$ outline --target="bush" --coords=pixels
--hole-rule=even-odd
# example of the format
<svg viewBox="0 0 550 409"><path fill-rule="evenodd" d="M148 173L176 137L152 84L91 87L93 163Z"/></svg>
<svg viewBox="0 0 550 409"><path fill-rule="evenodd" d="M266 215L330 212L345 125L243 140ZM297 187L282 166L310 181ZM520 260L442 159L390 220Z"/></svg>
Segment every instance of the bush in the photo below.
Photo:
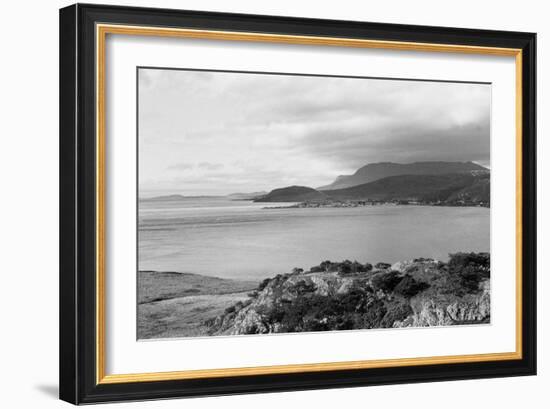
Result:
<svg viewBox="0 0 550 409"><path fill-rule="evenodd" d="M342 262L336 262L326 261L322 262L319 266L315 266L310 269L310 272L338 272L339 275L342 276L370 271L372 269L372 265L368 264L364 265L356 261L345 260Z"/></svg>
<svg viewBox="0 0 550 409"><path fill-rule="evenodd" d="M476 268L480 273L485 275L485 278L488 278L490 273L490 253L459 253L449 254L450 259L448 264L450 272L459 271L467 267Z"/></svg>
<svg viewBox="0 0 550 409"><path fill-rule="evenodd" d="M345 262L339 263L338 262L337 269L337 270L340 276L348 275L353 273L352 265L351 261L347 260L343 261Z"/></svg>
<svg viewBox="0 0 550 409"><path fill-rule="evenodd" d="M236 310L236 306L234 305L231 306L226 308L225 310L225 314L230 314L235 312Z"/></svg>
<svg viewBox="0 0 550 409"><path fill-rule="evenodd" d="M396 286L398 285L402 278L399 272L395 271L391 271L389 272L385 272L379 273L373 276L371 280L372 285L375 290L381 290L385 292L389 292L393 291Z"/></svg>
<svg viewBox="0 0 550 409"><path fill-rule="evenodd" d="M327 261L323 261L319 266L323 271L328 272L336 271L337 265L337 263L333 263L329 260L325 260Z"/></svg>
<svg viewBox="0 0 550 409"><path fill-rule="evenodd" d="M290 287L288 289L289 292L299 297L304 295L308 293L315 292L316 288L315 284L311 282L306 282L305 280L301 280L296 283Z"/></svg>
<svg viewBox="0 0 550 409"><path fill-rule="evenodd" d="M262 291L265 289L270 282L272 280L269 278L267 278L260 282L260 283L257 289L257 291L261 292Z"/></svg>
<svg viewBox="0 0 550 409"><path fill-rule="evenodd" d="M351 262L351 268L354 273L364 273L369 271L372 269L372 265L368 264L364 265L356 261L355 260L352 264ZM370 267L370 268L367 267L371 266Z"/></svg>
<svg viewBox="0 0 550 409"><path fill-rule="evenodd" d="M375 268L378 269L385 270L390 268L391 266L391 264L382 262L378 262L380 263L375 264Z"/></svg>
<svg viewBox="0 0 550 409"><path fill-rule="evenodd" d="M395 304L389 307L380 324L381 327L385 328L389 328L393 327L393 323L397 321L401 321L408 317L409 315L413 314L413 310L409 304L400 303L402 304Z"/></svg>
<svg viewBox="0 0 550 409"><path fill-rule="evenodd" d="M490 278L490 257L489 253L457 253L453 254L450 254L450 259L448 265L448 271L455 285L458 284L462 287L464 292L472 293L479 290L479 283L484 280Z"/></svg>
<svg viewBox="0 0 550 409"><path fill-rule="evenodd" d="M369 302L368 307L364 313L358 315L355 327L362 329L381 328L381 322L386 313L386 307L383 301L374 299Z"/></svg>
<svg viewBox="0 0 550 409"><path fill-rule="evenodd" d="M343 262L331 262L330 259L322 262L319 266L315 266L311 267L309 271L310 273L325 272L338 272L342 276L350 274L365 273L371 271L373 267L370 263L363 264L357 261L344 260Z"/></svg>
<svg viewBox="0 0 550 409"><path fill-rule="evenodd" d="M314 266L312 267L311 267L309 271L311 272L309 273L315 273L322 272L326 271L320 266Z"/></svg>
<svg viewBox="0 0 550 409"><path fill-rule="evenodd" d="M276 323L280 332L322 331L364 328L370 328L376 326L381 318L385 313L383 303L372 296L372 289L367 287L363 288L356 287L351 289L349 293L333 296L324 296L312 293L307 294L285 303L279 303L268 310L261 313L272 327Z"/></svg>
<svg viewBox="0 0 550 409"><path fill-rule="evenodd" d="M398 284L394 287L394 292L404 297L409 298L414 296L420 292L425 290L431 286L424 282L416 281L413 277L409 275L405 275Z"/></svg>
<svg viewBox="0 0 550 409"><path fill-rule="evenodd" d="M245 328L244 333L249 335L254 334L258 334L260 333L259 329L256 324L251 324Z"/></svg>

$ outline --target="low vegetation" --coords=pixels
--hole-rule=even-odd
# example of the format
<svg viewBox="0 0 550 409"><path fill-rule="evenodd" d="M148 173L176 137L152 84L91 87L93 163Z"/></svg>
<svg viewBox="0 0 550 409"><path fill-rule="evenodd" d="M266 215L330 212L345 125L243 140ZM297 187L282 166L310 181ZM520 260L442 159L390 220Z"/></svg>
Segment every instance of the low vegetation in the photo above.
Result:
<svg viewBox="0 0 550 409"><path fill-rule="evenodd" d="M209 334L249 334L343 330L431 325L446 325L489 322L488 280L490 276L490 258L488 253L458 253L450 255L448 263L431 259L421 258L391 266L387 263L365 263L347 260L340 262L324 261L308 270L294 269L292 273L278 275L262 281L248 302L240 302L227 309L224 314L208 322Z"/></svg>
<svg viewBox="0 0 550 409"><path fill-rule="evenodd" d="M342 276L360 273L366 273L371 272L373 268L372 264L368 263L362 264L356 261L345 260L342 262L332 262L328 260L323 262L319 264L321 265L311 267L308 273L331 272L336 272Z"/></svg>

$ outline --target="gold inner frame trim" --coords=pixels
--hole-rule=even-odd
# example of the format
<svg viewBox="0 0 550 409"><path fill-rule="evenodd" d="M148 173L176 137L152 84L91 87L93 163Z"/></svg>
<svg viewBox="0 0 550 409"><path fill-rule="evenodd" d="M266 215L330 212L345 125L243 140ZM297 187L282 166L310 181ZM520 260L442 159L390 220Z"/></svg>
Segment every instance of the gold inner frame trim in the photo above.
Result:
<svg viewBox="0 0 550 409"><path fill-rule="evenodd" d="M259 33L124 25L108 24L96 24L96 170L96 264L96 384L106 384L193 379L274 374L284 374L357 369L380 368L458 363L484 362L522 359L522 140L522 49L444 44L407 42L309 36L301 36ZM516 75L516 272L516 349L511 352L373 360L249 367L124 374L105 374L105 168L105 44L107 34L185 38L217 40L346 47L411 51L479 54L515 57Z"/></svg>

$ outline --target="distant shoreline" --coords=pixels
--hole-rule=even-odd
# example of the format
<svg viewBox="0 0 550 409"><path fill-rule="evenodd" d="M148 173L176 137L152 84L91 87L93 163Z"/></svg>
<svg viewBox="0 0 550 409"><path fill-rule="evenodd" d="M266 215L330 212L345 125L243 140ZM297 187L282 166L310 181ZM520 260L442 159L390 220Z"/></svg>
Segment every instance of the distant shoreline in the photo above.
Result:
<svg viewBox="0 0 550 409"><path fill-rule="evenodd" d="M308 208L347 208L366 207L387 205L414 206L452 207L469 207L490 208L490 203L473 203L465 202L443 203L408 201L364 201L360 200L358 201L340 201L310 202L303 202L291 205L283 206L266 206L261 209L285 209Z"/></svg>

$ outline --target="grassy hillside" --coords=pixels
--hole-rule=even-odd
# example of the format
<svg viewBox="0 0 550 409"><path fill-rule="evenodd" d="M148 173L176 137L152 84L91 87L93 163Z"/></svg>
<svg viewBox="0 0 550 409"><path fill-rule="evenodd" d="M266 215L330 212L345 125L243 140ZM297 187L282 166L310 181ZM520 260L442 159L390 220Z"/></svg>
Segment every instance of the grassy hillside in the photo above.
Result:
<svg viewBox="0 0 550 409"><path fill-rule="evenodd" d="M204 322L222 314L228 308L249 298L248 293L257 287L258 283L254 281L245 281L226 279L195 274L172 272L140 271L138 282L138 339L196 336L206 335L207 329Z"/></svg>
<svg viewBox="0 0 550 409"><path fill-rule="evenodd" d="M211 294L222 294L246 291L254 287L257 283L248 281L240 281L234 280L188 273L147 271L140 271L138 278L138 304L143 304L181 297Z"/></svg>

